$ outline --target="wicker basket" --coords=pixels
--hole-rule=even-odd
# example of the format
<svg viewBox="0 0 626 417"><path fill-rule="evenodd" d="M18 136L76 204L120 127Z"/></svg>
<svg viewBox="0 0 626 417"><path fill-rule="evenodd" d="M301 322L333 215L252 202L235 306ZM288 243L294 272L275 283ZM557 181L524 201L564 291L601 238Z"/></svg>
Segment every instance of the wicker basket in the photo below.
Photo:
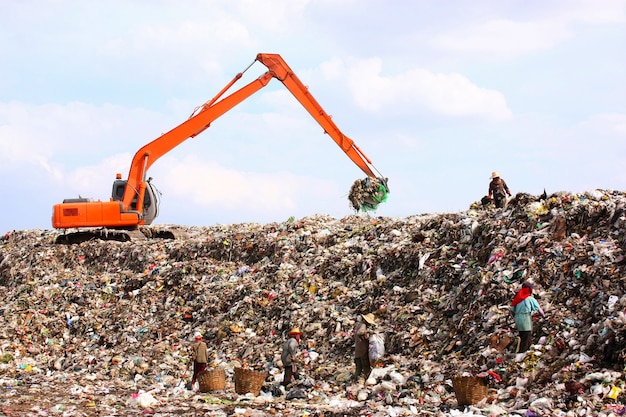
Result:
<svg viewBox="0 0 626 417"><path fill-rule="evenodd" d="M480 378L471 376L455 376L451 379L457 400L459 406L464 405L470 405L475 404L487 396L488 386L484 378Z"/></svg>
<svg viewBox="0 0 626 417"><path fill-rule="evenodd" d="M266 378L267 374L263 372L256 371L249 369L239 368L235 368L234 374L235 388L235 393L242 394L251 393L258 396Z"/></svg>
<svg viewBox="0 0 626 417"><path fill-rule="evenodd" d="M199 391L204 393L206 392L224 390L226 385L225 378L225 371L222 369L215 369L213 370L206 370L198 375Z"/></svg>

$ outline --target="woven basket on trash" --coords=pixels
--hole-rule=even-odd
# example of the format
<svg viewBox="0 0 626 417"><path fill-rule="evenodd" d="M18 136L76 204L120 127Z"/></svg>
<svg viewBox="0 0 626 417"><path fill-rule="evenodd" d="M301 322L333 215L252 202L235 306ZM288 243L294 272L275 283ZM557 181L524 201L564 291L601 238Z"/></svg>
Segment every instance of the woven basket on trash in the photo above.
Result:
<svg viewBox="0 0 626 417"><path fill-rule="evenodd" d="M226 385L225 378L225 371L222 369L215 369L213 370L206 370L198 375L199 391L204 393L205 392L224 390Z"/></svg>
<svg viewBox="0 0 626 417"><path fill-rule="evenodd" d="M487 396L488 386L484 378L480 378L471 376L453 376L452 382L456 397L459 405L470 405L475 404Z"/></svg>
<svg viewBox="0 0 626 417"><path fill-rule="evenodd" d="M267 376L266 373L242 368L235 368L234 377L236 393L241 394L251 393L258 396Z"/></svg>

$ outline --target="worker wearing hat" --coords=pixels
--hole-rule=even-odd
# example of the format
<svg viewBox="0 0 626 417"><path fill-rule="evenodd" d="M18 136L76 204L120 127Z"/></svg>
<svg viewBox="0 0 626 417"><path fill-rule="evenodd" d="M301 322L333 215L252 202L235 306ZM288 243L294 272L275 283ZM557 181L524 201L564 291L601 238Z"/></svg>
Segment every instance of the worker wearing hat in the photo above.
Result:
<svg viewBox="0 0 626 417"><path fill-rule="evenodd" d="M205 371L207 365L208 359L208 352L206 343L202 339L202 334L199 332L195 332L194 337L194 342L192 346L193 374L191 382L191 388L195 383L199 374Z"/></svg>
<svg viewBox="0 0 626 417"><path fill-rule="evenodd" d="M376 326L376 321L373 313L360 315L360 320L355 324L354 331L354 337L355 347L354 356L355 368L354 379L357 380L363 374L366 380L371 372L371 367L369 359L369 343L370 329Z"/></svg>
<svg viewBox="0 0 626 417"><path fill-rule="evenodd" d="M293 327L288 333L288 340L284 343L281 358L284 368L284 376L282 385L286 387L292 382L292 379L299 379L298 369L296 364L299 362L298 356L298 349L302 333L298 327Z"/></svg>
<svg viewBox="0 0 626 417"><path fill-rule="evenodd" d="M489 200L493 200L495 204L496 208L504 208L506 200L506 195L511 196L511 193L505 181L501 178L499 173L497 171L493 171L490 178L491 180L489 186L488 196Z"/></svg>

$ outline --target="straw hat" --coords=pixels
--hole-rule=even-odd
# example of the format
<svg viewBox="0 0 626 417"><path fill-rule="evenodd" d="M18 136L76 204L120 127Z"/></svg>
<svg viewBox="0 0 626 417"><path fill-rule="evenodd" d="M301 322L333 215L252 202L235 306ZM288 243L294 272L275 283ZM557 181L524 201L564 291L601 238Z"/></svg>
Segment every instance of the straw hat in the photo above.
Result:
<svg viewBox="0 0 626 417"><path fill-rule="evenodd" d="M492 179L500 177L500 175L497 171L493 171L490 178Z"/></svg>
<svg viewBox="0 0 626 417"><path fill-rule="evenodd" d="M376 324L376 320L374 315L371 313L363 315L362 314L362 318L368 323L372 325L374 325Z"/></svg>
<svg viewBox="0 0 626 417"><path fill-rule="evenodd" d="M302 335L302 333L298 327L293 327L288 333L288 335Z"/></svg>

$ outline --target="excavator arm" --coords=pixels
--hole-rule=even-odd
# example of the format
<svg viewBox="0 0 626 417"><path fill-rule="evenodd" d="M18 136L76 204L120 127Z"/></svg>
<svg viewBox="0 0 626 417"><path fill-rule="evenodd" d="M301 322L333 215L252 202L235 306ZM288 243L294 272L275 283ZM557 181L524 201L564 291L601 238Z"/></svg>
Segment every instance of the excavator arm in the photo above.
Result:
<svg viewBox="0 0 626 417"><path fill-rule="evenodd" d="M201 133L209 127L212 122L253 94L268 84L273 76L268 72L239 90L217 102L218 96L204 105L187 120L168 132L138 150L132 160L128 178L128 184L122 200L123 210L129 210L131 206L141 207L143 200L142 188L146 180L147 171L154 162L184 141ZM239 73L227 87L231 85L243 75ZM225 93L224 88L219 95Z"/></svg>
<svg viewBox="0 0 626 417"><path fill-rule="evenodd" d="M257 60L265 65L269 70L273 77L281 81L285 86L310 114L321 126L324 130L348 156L367 176L375 178L378 176L372 171L375 170L370 159L360 150L353 140L344 135L335 124L330 117L311 94L308 89L300 80L282 58L279 54L257 54Z"/></svg>
<svg viewBox="0 0 626 417"><path fill-rule="evenodd" d="M187 139L196 136L209 127L212 122L243 101L267 85L273 77L282 82L293 95L332 138L348 156L367 176L376 178L371 161L358 147L353 140L344 135L283 59L279 54L258 54L256 60L267 67L268 71L258 78L225 98L218 100L234 83L242 77L243 73L239 73L215 98L205 104L186 121L140 149L135 155L132 161L128 179L128 186L122 201L124 210L129 210L132 202L138 192L137 207L141 207L143 200L142 186L145 182L147 170L155 161Z"/></svg>
<svg viewBox="0 0 626 417"><path fill-rule="evenodd" d="M186 140L199 134L209 127L212 122L237 105L264 87L274 78L282 82L285 86L344 152L367 176L380 182L384 188L384 194L388 191L386 181L375 168L369 159L350 138L344 135L279 54L258 54L255 60L266 66L268 70L258 78L227 96L221 97L243 76L243 72L238 74L211 100L195 109L191 116L178 126L139 149L133 157L127 181L118 179L114 185L113 198L108 202L96 202L79 199L66 200L53 208L53 226L57 228L94 227L132 228L146 224L150 224L156 215L154 210L149 214L143 209L148 205L157 203L147 174L149 167L161 157ZM117 187L117 182L121 183L121 187Z"/></svg>

